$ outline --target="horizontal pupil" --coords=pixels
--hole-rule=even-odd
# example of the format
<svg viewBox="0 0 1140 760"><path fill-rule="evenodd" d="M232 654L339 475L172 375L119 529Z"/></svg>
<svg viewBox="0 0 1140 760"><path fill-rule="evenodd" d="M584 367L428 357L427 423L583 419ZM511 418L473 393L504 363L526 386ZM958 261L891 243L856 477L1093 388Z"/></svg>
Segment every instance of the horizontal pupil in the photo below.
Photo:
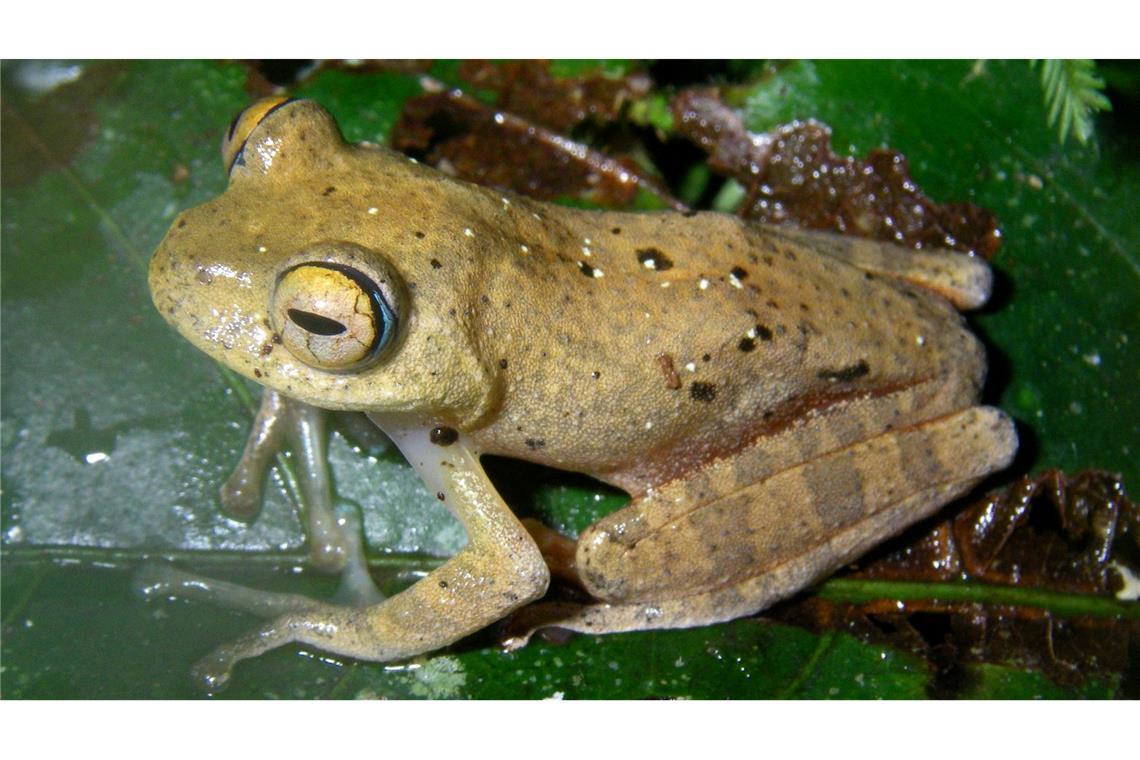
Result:
<svg viewBox="0 0 1140 760"><path fill-rule="evenodd" d="M347 329L343 323L318 314L296 309L288 309L287 313L290 319L302 329L314 334L324 336L332 336L344 333Z"/></svg>

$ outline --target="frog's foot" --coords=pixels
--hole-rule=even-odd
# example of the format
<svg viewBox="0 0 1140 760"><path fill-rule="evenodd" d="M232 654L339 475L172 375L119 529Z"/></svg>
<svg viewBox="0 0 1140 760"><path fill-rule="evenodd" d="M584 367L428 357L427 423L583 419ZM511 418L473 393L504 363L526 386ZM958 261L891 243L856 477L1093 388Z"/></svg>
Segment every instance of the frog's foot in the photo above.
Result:
<svg viewBox="0 0 1140 760"><path fill-rule="evenodd" d="M217 606L267 618L271 618L288 613L340 605L362 607L378 603L385 598L374 584L368 571L363 545L361 524L356 510L346 506L337 509L339 526L346 539L347 560L340 579L340 585L333 599L333 605L302 595L263 591L230 582L183 571L169 565L148 562L136 573L133 583L135 589L144 599L167 598L179 598L206 602Z"/></svg>
<svg viewBox="0 0 1140 760"><path fill-rule="evenodd" d="M801 590L970 489L985 475L1007 466L1017 447L1012 421L996 408L976 407L903 430L893 431L820 456L719 496L649 531L638 527L655 523L655 516L636 503L610 517L624 530L612 535L606 532L606 520L594 525L580 540L578 565L592 594L604 603L590 605L540 604L523 611L507 628L506 647L521 647L536 630L549 626L590 633L701 626L751 615ZM660 562L661 557L686 557L686 563L671 563L666 584L642 562Z"/></svg>
<svg viewBox="0 0 1140 760"><path fill-rule="evenodd" d="M224 512L245 522L255 518L262 502L262 485L269 467L286 444L294 451L298 465L298 480L305 518L311 565L316 569L328 572L339 572L349 557L345 537L338 526L334 510L326 450L326 412L266 388L241 458L233 473L221 489L220 496Z"/></svg>
<svg viewBox="0 0 1140 760"><path fill-rule="evenodd" d="M882 242L846 235L781 226L768 228L774 235L788 239L823 254L828 255L869 272L903 280L940 294L959 309L973 309L982 306L989 298L992 288L993 276L988 264L980 258L946 249L920 251Z"/></svg>

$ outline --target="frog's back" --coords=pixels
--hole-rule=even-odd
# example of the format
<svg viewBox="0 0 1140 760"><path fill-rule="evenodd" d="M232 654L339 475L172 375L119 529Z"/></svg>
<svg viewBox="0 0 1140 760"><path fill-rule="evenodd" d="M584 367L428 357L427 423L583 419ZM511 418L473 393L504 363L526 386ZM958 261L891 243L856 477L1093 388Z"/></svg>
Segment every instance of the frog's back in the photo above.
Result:
<svg viewBox="0 0 1140 760"><path fill-rule="evenodd" d="M770 228L749 225L725 214L634 214L567 211L545 221L544 228L498 264L499 297L484 300L484 316L494 336L527 334L530 340L501 342L507 384L503 412L484 438L492 449L594 474L634 489L676 474L687 462L719 455L838 400L923 383L944 387L947 372L963 374L944 403L961 408L974 402L985 366L977 343L948 302L917 287L868 272L791 240ZM613 461L613 451L641 452L636 462ZM667 464L668 472L653 472L655 460Z"/></svg>

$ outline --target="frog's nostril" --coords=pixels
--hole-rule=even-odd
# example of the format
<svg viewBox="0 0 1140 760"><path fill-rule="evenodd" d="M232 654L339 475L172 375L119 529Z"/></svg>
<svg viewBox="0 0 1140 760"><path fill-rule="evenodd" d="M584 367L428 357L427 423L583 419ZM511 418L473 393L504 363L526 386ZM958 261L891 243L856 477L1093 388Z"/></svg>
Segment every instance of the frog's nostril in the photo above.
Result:
<svg viewBox="0 0 1140 760"><path fill-rule="evenodd" d="M291 308L287 312L289 319L299 327L308 332L323 336L331 336L343 334L347 329L346 325L336 320L312 312Z"/></svg>

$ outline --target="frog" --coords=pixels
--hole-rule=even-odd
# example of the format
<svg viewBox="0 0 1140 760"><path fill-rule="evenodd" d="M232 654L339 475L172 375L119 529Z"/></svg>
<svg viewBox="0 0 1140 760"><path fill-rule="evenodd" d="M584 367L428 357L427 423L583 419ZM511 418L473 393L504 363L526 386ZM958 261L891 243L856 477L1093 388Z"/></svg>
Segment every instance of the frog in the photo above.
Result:
<svg viewBox="0 0 1140 760"><path fill-rule="evenodd" d="M992 290L993 272L982 258L942 249L915 250L862 238L756 223L720 212L612 211L556 205L463 181L379 145L346 142L331 114L314 101L280 97L256 102L233 121L222 146L229 184L218 197L179 214L150 260L149 285L155 306L177 331L219 364L266 388L242 462L223 490L223 502L237 516L255 515L259 479L286 438L301 450L314 508L306 530L314 563L361 577L355 528L329 508L327 477L320 474L324 413L355 413L383 432L466 531L467 545L403 591L346 605L302 598L260 605L268 620L251 634L213 650L195 672L213 687L224 685L238 662L290 643L344 657L387 663L431 653L505 620L504 646L523 647L536 631L553 628L592 634L706 626L756 614L802 591L954 500L1011 463L1018 446L1016 427L1004 411L979 403L987 368L985 351L960 312L984 305ZM586 475L628 493L629 502L572 537L515 514L486 475L481 459L490 454ZM579 589L572 601L544 598L553 579Z"/></svg>

